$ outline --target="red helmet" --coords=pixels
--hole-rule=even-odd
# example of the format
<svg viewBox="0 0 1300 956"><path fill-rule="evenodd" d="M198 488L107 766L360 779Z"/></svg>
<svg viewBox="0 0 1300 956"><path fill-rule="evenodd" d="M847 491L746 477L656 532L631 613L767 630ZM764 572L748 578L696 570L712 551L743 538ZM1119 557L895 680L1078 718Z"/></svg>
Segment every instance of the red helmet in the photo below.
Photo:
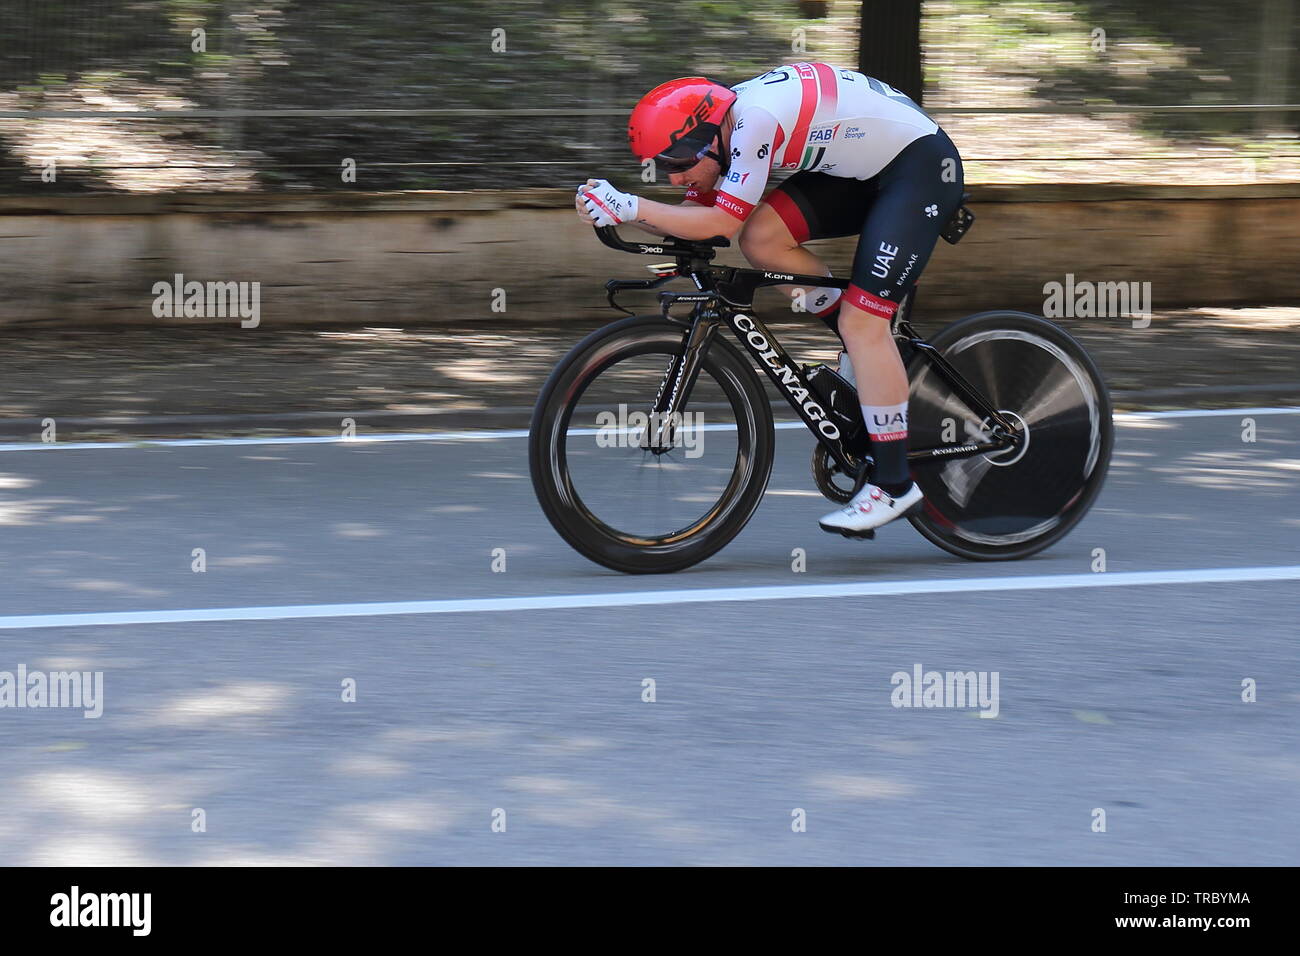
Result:
<svg viewBox="0 0 1300 956"><path fill-rule="evenodd" d="M737 96L736 92L702 77L689 77L672 80L656 87L642 98L631 113L628 126L629 142L633 153L641 160L652 159L670 171L681 171L690 168L705 154L720 131L723 120Z"/></svg>

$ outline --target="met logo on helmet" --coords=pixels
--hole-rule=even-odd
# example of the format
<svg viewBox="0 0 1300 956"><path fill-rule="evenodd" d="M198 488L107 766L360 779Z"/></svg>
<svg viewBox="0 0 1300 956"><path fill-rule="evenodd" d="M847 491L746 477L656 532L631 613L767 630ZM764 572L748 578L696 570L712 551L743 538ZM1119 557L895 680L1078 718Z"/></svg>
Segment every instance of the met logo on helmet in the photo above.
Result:
<svg viewBox="0 0 1300 956"><path fill-rule="evenodd" d="M718 126L736 98L736 92L703 76L678 78L661 84L640 99L629 118L628 129L629 144L637 158L644 159L660 155L680 144L703 147L718 131ZM679 146L673 153L683 153ZM682 155L673 158L690 158Z"/></svg>
<svg viewBox="0 0 1300 956"><path fill-rule="evenodd" d="M681 127L670 134L670 143L675 144L690 131L706 121L711 114L716 104L711 93L706 93L690 115L686 116Z"/></svg>

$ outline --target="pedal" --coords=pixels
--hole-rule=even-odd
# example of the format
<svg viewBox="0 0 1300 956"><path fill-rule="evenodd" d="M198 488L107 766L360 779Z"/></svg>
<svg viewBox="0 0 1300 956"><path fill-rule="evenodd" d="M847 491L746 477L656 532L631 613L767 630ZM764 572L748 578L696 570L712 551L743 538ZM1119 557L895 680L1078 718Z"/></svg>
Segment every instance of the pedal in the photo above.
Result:
<svg viewBox="0 0 1300 956"><path fill-rule="evenodd" d="M923 513L925 500L924 497L915 503L904 512L902 516L907 517L919 516Z"/></svg>

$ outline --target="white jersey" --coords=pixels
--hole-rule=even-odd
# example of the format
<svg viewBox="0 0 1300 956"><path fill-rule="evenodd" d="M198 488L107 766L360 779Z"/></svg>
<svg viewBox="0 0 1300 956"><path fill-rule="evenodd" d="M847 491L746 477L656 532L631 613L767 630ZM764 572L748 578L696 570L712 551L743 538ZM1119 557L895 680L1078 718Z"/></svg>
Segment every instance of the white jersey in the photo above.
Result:
<svg viewBox="0 0 1300 956"><path fill-rule="evenodd" d="M719 181L713 204L743 221L761 200L772 169L820 171L832 176L865 180L879 174L910 142L938 131L938 125L904 94L871 76L821 63L802 63L780 67L732 88L738 95L731 109L736 121L731 137L729 170ZM707 193L688 194L687 199L708 203Z"/></svg>

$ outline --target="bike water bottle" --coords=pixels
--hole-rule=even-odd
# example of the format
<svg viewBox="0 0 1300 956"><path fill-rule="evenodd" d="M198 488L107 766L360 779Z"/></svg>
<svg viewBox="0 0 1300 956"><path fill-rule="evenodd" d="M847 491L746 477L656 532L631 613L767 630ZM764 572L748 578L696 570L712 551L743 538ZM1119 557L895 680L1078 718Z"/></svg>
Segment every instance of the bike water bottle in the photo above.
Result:
<svg viewBox="0 0 1300 956"><path fill-rule="evenodd" d="M846 447L856 454L865 453L869 448L869 441L855 387L846 378L827 365L818 363L803 367L810 386L820 399L829 419L833 421L839 429Z"/></svg>

